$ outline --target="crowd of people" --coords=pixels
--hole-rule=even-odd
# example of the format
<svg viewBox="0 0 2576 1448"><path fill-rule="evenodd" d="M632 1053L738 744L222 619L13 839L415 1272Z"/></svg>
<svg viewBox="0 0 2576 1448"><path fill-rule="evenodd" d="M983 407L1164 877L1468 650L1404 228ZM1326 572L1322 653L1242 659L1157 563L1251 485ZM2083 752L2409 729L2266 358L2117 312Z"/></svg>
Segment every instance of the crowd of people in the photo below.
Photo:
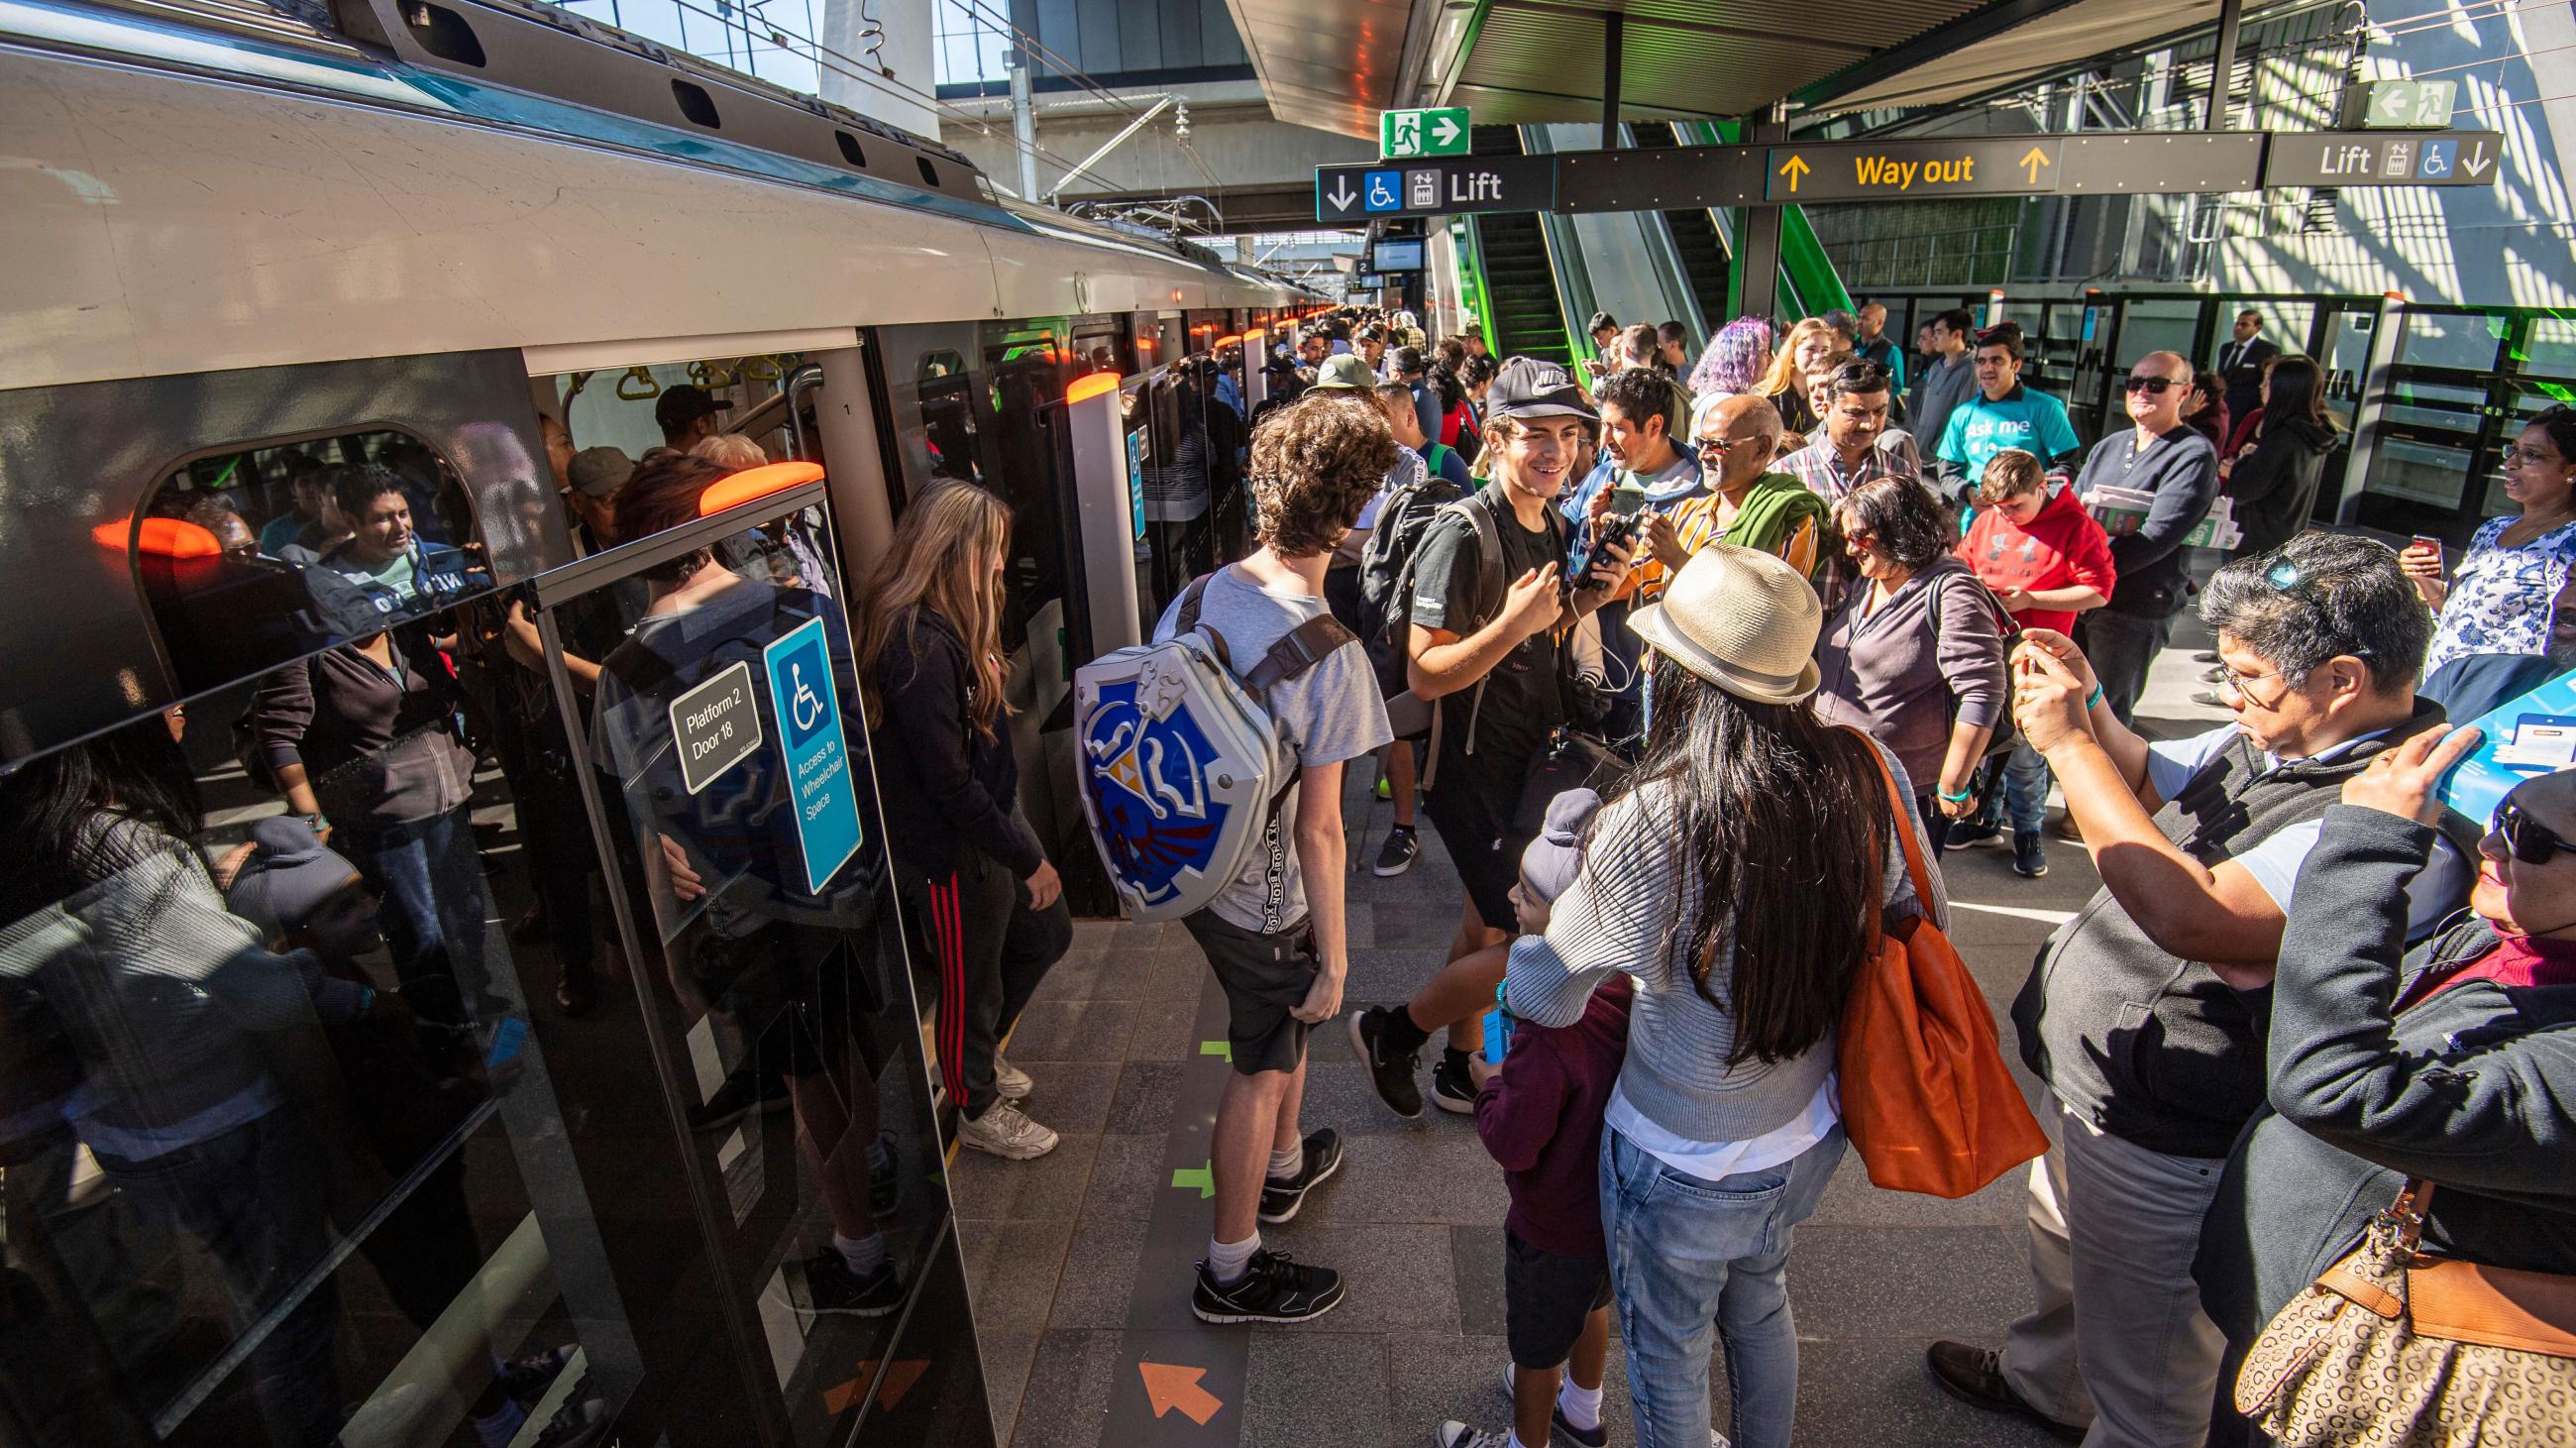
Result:
<svg viewBox="0 0 2576 1448"><path fill-rule="evenodd" d="M2036 1080L2053 1142L2027 1172L2031 1308L1986 1344L1934 1343L1926 1367L1951 1396L2099 1448L2259 1443L2282 1421L2278 1388L2240 1372L2271 1323L2399 1204L2429 1251L2528 1274L2575 1273L2576 771L2535 772L2486 820L2447 810L2439 789L2488 709L2576 666L2576 409L2551 407L2523 426L2503 466L2509 502L2454 563L2431 537L2399 548L2309 522L2333 432L2316 363L2266 348L2250 315L2210 372L2162 350L2128 367L2124 423L2087 446L2029 372L2021 329L1943 312L1905 349L1876 305L1790 324L1738 317L1694 353L1685 329L1593 319L1596 354L1564 367L1360 308L1328 315L1263 357L1268 401L1242 421L1237 505L1139 478L1153 547L1228 555L1168 600L1154 635L1212 631L1236 661L1322 638L1307 665L1261 690L1294 775L1250 864L1184 922L1225 996L1229 1074L1211 1143L1211 1230L1190 1303L1209 1323L1302 1323L1341 1304L1341 1274L1263 1244L1343 1162L1338 1135L1302 1121L1312 1033L1338 1025L1384 1107L1409 1119L1429 1105L1469 1117L1504 1173L1509 1425L1440 1422L1440 1448L1602 1444L1612 1314L1641 1445L1788 1445L1799 1385L1788 1259L1849 1147L1836 1030L1860 964L1880 940L1948 922L1940 853L2008 839L2018 875L2044 876L2051 794L2102 886L2039 952L2003 1035ZM812 1025L848 973L826 940L863 905L785 870L729 785L701 794L658 755L674 681L814 618L852 678L919 975L937 996L932 1061L967 1149L1027 1161L1058 1145L1001 1044L1072 937L1062 878L1021 806L1002 639L1011 510L970 480L911 497L882 560L844 583L820 538L791 516L652 567L599 630L546 636L514 605L463 651L523 691L491 747L517 794L534 906L519 928L554 941L562 1014L593 1010L607 931L574 768L635 821L639 902L676 942L670 987L749 1048L688 1121L701 1131L790 1110L832 1243L797 1266L800 1310L883 1317L905 1300L884 1231L893 1183L854 1045ZM253 1037L299 1017L384 1035L434 1090L470 1095L493 985L461 641L394 627L270 673L238 727L243 766L289 806L211 871L189 849L203 822L176 736L126 729L0 779L0 822L40 848L1 914L67 941L0 999L18 1045L45 1002L61 1058L27 1052L7 1079L12 1170L76 1127L106 1173L212 1251L245 1318L318 1259L328 1170ZM209 532L329 571L394 613L467 591L422 484L393 459L293 470L291 513ZM666 443L633 460L544 421L548 458L585 553L693 521L708 487L768 459L702 388L669 387L656 410ZM1359 768L1391 807L1377 875L1415 869L1426 816L1458 878L1457 920L1439 965L1406 1001L1349 1003L1347 780ZM334 1297L307 1292L250 1355L272 1441L328 1442ZM379 1263L405 1312L433 1316L477 1260L450 1179ZM2197 606L2227 724L2187 738L2153 738L2136 705L2181 611ZM565 1353L471 1373L481 1441L510 1442ZM71 1088L119 1023L150 1020L188 1046ZM2188 543L2225 489L2245 537L2204 577ZM140 893L151 897L157 949L89 961ZM372 1145L398 1174L453 1117ZM590 715L575 732L545 682L558 659ZM1244 392L1223 358L1191 372L1237 414ZM595 1439L606 1410L581 1402L548 1442ZM1728 1421L1711 1421L1711 1347L1726 1362ZM396 986L380 993L352 959L382 950Z"/></svg>
<svg viewBox="0 0 2576 1448"><path fill-rule="evenodd" d="M2268 1442L2281 1390L2237 1373L2268 1321L2347 1251L2411 1178L2424 1242L2483 1264L2549 1274L2576 1270L2565 1025L2576 1011L2576 772L2539 772L2474 822L2444 808L2437 781L2480 736L2457 725L2576 663L2576 411L2552 407L2526 426L2505 467L2512 502L2453 569L2430 538L2404 549L2308 522L2331 430L2312 361L2253 349L2250 317L2209 376L2170 351L2137 358L2122 383L2126 423L2087 447L2057 400L2031 386L2021 330L1943 313L1910 358L1860 315L1726 325L1694 361L1674 330L1596 322L1583 365L1489 359L1474 334L1420 350L1409 317L1328 316L1275 358L1287 394L1250 431L1254 550L1209 578L1206 613L1166 612L1157 637L1212 623L1241 657L1328 611L1348 627L1324 662L1269 696L1299 784L1257 868L1187 921L1227 999L1234 1076L1218 1113L1212 1232L1191 1299L1206 1321L1298 1323L1342 1301L1342 1277L1261 1243L1341 1161L1334 1133L1301 1128L1309 1033L1337 1019L1389 1110L1418 1117L1428 1045L1430 1104L1470 1116L1505 1174L1509 1425L1440 1424L1441 1448L1601 1444L1606 1334L1616 1312L1639 1443L1789 1443L1799 1354L1785 1278L1796 1235L1846 1151L1834 1028L1870 940L1948 915L1937 872L1915 887L1898 831L1933 855L2009 834L2016 872L2038 877L2052 789L2103 883L2036 959L2004 1034L2038 1082L2053 1144L2028 1169L2032 1307L1991 1346L1937 1342L1926 1367L1951 1396L2098 1447ZM1408 1001L1346 1008L1344 773L1374 755L1396 811L1380 874L1410 868L1417 797L1460 879L1459 920L1441 965ZM2229 723L2195 736L2156 740L2134 716L2150 668L2195 598ZM2241 486L2247 537L2205 577L2187 542L2225 486ZM1476 449L1466 483L1430 454L1431 421ZM1711 1423L1711 1345L1723 1344L1729 1421Z"/></svg>

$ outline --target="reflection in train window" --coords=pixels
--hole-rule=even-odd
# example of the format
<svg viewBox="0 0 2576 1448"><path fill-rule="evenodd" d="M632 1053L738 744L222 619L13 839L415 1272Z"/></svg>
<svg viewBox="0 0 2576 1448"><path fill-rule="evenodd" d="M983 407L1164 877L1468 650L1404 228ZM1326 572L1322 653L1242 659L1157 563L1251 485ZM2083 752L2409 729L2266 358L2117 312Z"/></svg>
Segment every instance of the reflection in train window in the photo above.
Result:
<svg viewBox="0 0 2576 1448"><path fill-rule="evenodd" d="M446 459L407 432L375 429L204 455L179 466L147 497L141 518L100 528L100 545L128 552L183 693L211 688L278 663L436 610L491 588L464 482Z"/></svg>
<svg viewBox="0 0 2576 1448"><path fill-rule="evenodd" d="M796 352L567 373L537 379L540 407L563 434L553 454L557 485L577 523L574 542L586 552L631 539L616 523L614 499L640 464L680 452L712 459L731 471L784 461L820 461L821 447L813 411L821 370Z"/></svg>
<svg viewBox="0 0 2576 1448"><path fill-rule="evenodd" d="M336 1442L467 1442L597 1432L635 1381L635 1352L590 1221L559 1128L529 1129L547 1077L511 946L488 922L510 884L479 847L473 819L491 817L494 849L509 844L515 792L499 776L477 777L435 618L392 629L199 702L194 731L176 709L32 761L0 781L0 827L30 851L0 886L0 1145L11 1312L0 1376L43 1442L316 1448ZM283 775L330 813L275 814ZM258 721L247 779L222 720Z"/></svg>

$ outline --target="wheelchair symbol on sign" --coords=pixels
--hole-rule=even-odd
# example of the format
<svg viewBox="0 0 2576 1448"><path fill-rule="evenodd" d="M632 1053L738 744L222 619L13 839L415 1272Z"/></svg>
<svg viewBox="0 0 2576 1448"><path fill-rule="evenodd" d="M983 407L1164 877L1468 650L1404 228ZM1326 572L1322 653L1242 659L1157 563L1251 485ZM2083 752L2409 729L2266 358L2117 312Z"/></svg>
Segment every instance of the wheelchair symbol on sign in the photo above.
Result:
<svg viewBox="0 0 2576 1448"><path fill-rule="evenodd" d="M2451 175L2457 142L2445 139L2424 141L2421 146L2418 176L2424 179L2439 179Z"/></svg>
<svg viewBox="0 0 2576 1448"><path fill-rule="evenodd" d="M1391 211L1398 208L1401 198L1401 180L1399 171L1370 171L1365 178L1364 208L1372 212Z"/></svg>
<svg viewBox="0 0 2576 1448"><path fill-rule="evenodd" d="M802 678L800 663L791 662L790 671L794 687L791 703L795 725L799 733L808 733L815 729L825 710L824 704Z"/></svg>

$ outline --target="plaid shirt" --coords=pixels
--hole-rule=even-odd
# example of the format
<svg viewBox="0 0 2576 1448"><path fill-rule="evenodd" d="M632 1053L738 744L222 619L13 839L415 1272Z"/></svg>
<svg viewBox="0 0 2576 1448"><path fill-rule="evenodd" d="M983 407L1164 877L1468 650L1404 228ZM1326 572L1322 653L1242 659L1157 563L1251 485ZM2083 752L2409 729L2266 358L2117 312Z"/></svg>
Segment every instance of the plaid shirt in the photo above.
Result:
<svg viewBox="0 0 2576 1448"><path fill-rule="evenodd" d="M1831 442L1816 442L1776 462L1777 470L1796 478L1833 506L1864 485L1889 477L1904 477L1923 482L1919 466L1909 467L1902 456L1873 445L1856 466L1846 469ZM1837 606L1852 577L1852 564L1837 535L1822 548L1825 556L1812 581L1828 612Z"/></svg>

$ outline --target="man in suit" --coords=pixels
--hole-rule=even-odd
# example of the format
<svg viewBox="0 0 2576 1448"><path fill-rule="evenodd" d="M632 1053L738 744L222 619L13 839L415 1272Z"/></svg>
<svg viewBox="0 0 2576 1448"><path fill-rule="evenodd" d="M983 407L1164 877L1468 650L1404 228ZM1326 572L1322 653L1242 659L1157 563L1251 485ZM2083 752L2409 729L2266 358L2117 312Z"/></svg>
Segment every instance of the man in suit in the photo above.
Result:
<svg viewBox="0 0 2576 1448"><path fill-rule="evenodd" d="M2250 309L2238 313L2232 329L2232 340L2220 350L2217 369L2223 381L2225 406L2229 417L2241 419L2260 406L2260 391L2264 366L2281 354L2278 346L2260 337L2261 319L2258 313Z"/></svg>

